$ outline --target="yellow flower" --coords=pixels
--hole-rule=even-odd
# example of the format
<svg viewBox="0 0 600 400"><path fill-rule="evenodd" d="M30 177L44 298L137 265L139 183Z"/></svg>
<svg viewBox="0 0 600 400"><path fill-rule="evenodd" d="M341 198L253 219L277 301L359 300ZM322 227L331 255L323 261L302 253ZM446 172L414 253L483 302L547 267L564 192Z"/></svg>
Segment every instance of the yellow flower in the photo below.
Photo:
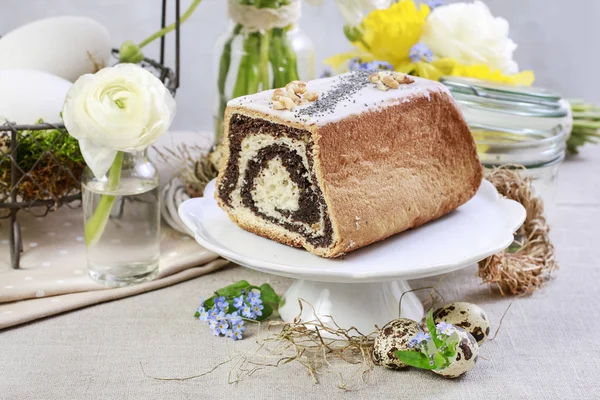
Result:
<svg viewBox="0 0 600 400"><path fill-rule="evenodd" d="M396 67L396 71L407 73L424 78L437 81L443 76L452 75L456 65L456 61L455 60L444 58L446 59L437 59L431 62L424 62L424 61L415 63L408 61Z"/></svg>
<svg viewBox="0 0 600 400"><path fill-rule="evenodd" d="M355 58L359 58L363 62L370 62L376 60L372 55L359 49L355 49L351 51L346 53L341 53L328 58L323 62L327 65L331 67L335 75L344 73L349 70L349 61Z"/></svg>
<svg viewBox="0 0 600 400"><path fill-rule="evenodd" d="M404 63L397 67L398 71L412 74L421 77L437 81L444 76L456 76L476 78L484 80L507 84L528 86L532 84L535 78L533 71L523 71L519 73L510 75L501 73L500 70L492 70L489 66L484 64L474 65L468 65L462 64L455 60L450 58L441 58L433 60L431 63L423 62L414 63L410 62Z"/></svg>
<svg viewBox="0 0 600 400"><path fill-rule="evenodd" d="M360 26L362 33L362 40L352 43L362 50L371 54L374 59L388 62L395 66L399 65L409 60L409 49L419 41L425 20L430 10L428 6L422 4L418 9L413 0L401 0L386 9L372 11L362 22Z"/></svg>
<svg viewBox="0 0 600 400"><path fill-rule="evenodd" d="M534 82L535 78L533 71L528 70L509 75L503 74L499 69L493 70L488 65L482 64L469 66L457 63L451 75L458 76L475 78L507 84L529 86Z"/></svg>
<svg viewBox="0 0 600 400"><path fill-rule="evenodd" d="M444 76L458 76L475 78L502 83L527 86L532 84L535 78L532 71L525 71L513 74L506 74L499 69L486 64L470 64L454 58L444 57L435 54L432 62L412 62L409 56L410 50L421 38L430 9L427 5L421 4L418 8L413 0L400 0L386 9L377 9L370 12L363 20L358 28L353 28L347 35L356 47L353 51L336 55L328 59L324 62L331 66L334 73L339 74L348 71L349 61L354 58L358 58L361 62L386 61L393 65L395 70L438 81ZM443 36L439 41L443 47Z"/></svg>

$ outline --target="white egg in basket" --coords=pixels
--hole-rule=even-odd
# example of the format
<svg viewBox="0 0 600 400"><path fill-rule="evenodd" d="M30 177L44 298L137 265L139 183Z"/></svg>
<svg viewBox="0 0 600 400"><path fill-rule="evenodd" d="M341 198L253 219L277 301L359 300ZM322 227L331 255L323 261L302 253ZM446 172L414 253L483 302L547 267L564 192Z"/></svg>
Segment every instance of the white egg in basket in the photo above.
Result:
<svg viewBox="0 0 600 400"><path fill-rule="evenodd" d="M100 68L107 65L111 50L111 42L109 33L106 27L94 20L86 17L74 16L63 16L43 19L24 25L8 33L0 32L0 68L19 68L39 70L61 77L72 82L85 73L94 73Z"/></svg>
<svg viewBox="0 0 600 400"><path fill-rule="evenodd" d="M60 115L66 94L72 85L72 83L62 78L40 71L21 69L0 69L0 126L7 120L19 124L36 124L40 118L49 123L54 123L62 121Z"/></svg>

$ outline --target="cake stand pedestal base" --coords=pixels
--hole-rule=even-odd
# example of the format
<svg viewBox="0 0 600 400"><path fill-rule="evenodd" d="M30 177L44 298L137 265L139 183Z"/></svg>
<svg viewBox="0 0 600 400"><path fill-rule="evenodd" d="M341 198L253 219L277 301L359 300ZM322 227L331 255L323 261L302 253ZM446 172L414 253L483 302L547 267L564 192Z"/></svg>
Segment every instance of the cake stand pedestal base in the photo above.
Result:
<svg viewBox="0 0 600 400"><path fill-rule="evenodd" d="M365 335L375 331L375 325L382 327L388 322L401 316L421 322L424 312L422 303L413 292L406 281L395 281L379 283L337 283L297 280L288 290L285 294L279 312L282 319L287 322L293 322L295 318L299 316L301 311L298 299L302 299L310 304L303 304L301 319L305 322L315 320L317 316L328 326L335 328L331 319L331 315L338 326L346 329L353 327ZM401 309L399 314L399 300L403 293Z"/></svg>

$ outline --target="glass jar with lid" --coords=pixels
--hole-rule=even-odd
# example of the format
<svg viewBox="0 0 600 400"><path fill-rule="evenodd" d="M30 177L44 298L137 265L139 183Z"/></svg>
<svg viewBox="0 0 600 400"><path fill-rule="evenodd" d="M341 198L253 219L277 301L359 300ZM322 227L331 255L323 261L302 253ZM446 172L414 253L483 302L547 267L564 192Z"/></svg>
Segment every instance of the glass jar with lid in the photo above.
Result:
<svg viewBox="0 0 600 400"><path fill-rule="evenodd" d="M565 157L566 143L572 129L572 117L568 102L555 93L542 88L514 86L492 83L471 78L455 77L446 77L441 80L449 89L461 110L471 130L476 142L479 156L484 167L489 168L505 165L521 165L525 167L524 175L532 178L534 192L543 200L547 207L553 208L555 183L559 167Z"/></svg>

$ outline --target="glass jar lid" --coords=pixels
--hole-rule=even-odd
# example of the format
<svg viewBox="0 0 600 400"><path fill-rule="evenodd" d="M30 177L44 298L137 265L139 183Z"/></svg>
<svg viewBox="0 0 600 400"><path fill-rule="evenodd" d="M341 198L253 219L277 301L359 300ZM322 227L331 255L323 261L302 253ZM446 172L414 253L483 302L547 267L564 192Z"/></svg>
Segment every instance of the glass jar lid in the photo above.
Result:
<svg viewBox="0 0 600 400"><path fill-rule="evenodd" d="M569 112L568 108L557 93L542 88L507 85L471 78L448 76L439 79L443 84L448 87L455 99L459 102L472 108L522 116L548 118L562 118L567 116Z"/></svg>
<svg viewBox="0 0 600 400"><path fill-rule="evenodd" d="M484 165L491 166L517 164L532 168L549 165L561 161L564 157L566 142L571 130L572 120L569 104L557 94L545 89L534 87L512 86L463 77L444 77L440 81L448 87L470 128L475 140L480 158Z"/></svg>

